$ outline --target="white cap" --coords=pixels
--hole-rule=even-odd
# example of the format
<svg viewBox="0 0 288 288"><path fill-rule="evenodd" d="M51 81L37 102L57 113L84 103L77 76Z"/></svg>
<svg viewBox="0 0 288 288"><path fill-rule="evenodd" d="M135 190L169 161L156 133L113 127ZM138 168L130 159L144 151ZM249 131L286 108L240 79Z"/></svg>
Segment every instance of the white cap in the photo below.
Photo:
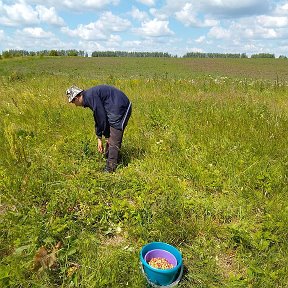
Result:
<svg viewBox="0 0 288 288"><path fill-rule="evenodd" d="M68 98L68 101L71 102L72 102L75 97L80 94L83 90L78 87L74 85L71 86L71 87L66 90L66 94Z"/></svg>

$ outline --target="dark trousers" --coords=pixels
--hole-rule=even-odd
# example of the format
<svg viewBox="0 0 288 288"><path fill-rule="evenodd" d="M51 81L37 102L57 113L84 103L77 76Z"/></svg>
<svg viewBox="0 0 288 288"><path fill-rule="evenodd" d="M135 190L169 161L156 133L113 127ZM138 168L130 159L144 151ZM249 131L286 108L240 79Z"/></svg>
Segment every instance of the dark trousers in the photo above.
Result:
<svg viewBox="0 0 288 288"><path fill-rule="evenodd" d="M120 130L118 130L110 126L110 137L108 138L108 142L106 143L105 154L107 159L106 164L106 170L110 172L114 172L116 168L119 160L119 154L121 147L124 131Z"/></svg>
<svg viewBox="0 0 288 288"><path fill-rule="evenodd" d="M131 102L126 113L123 120L123 124L122 126L123 130L119 130L114 128L110 126L110 137L108 138L108 142L106 143L105 154L105 155L107 159L106 166L105 170L109 172L114 172L116 168L119 161L119 155L121 147L124 130L127 125L127 124L132 112L132 107Z"/></svg>

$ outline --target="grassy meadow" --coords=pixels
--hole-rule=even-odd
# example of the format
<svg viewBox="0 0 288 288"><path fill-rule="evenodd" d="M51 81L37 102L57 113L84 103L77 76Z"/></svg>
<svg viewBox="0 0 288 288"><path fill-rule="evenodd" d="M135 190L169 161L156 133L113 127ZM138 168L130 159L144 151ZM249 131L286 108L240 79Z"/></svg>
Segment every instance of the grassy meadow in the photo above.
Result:
<svg viewBox="0 0 288 288"><path fill-rule="evenodd" d="M288 194L287 190L288 174L288 62L284 59L216 59L96 58L27 57L15 59L0 60L0 275L0 287L148 287L139 267L139 253L143 245L153 241L162 241L172 244L181 251L184 263L184 275L178 287L288 287ZM113 85L124 91L133 103L133 112L124 136L122 151L122 161L115 174L102 173L106 160L98 153L92 111L67 104L65 91L73 83L85 89L103 83Z"/></svg>

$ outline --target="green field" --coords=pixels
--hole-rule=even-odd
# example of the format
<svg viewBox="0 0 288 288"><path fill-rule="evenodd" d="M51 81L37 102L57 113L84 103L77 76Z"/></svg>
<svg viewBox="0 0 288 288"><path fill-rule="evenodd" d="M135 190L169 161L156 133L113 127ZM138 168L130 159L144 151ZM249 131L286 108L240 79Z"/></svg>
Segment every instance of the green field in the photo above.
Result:
<svg viewBox="0 0 288 288"><path fill-rule="evenodd" d="M0 237L0 287L148 287L139 267L139 251L147 242L160 241L172 244L181 251L184 263L184 275L178 287L288 287L288 194L287 190L288 178L288 72L286 59L219 59L135 58L28 57L0 60ZM84 88L103 83L114 85L124 91L133 103L133 113L124 136L121 163L115 174L103 174L105 159L98 153L92 113L87 109L77 108L67 103L65 92L72 83ZM49 255L34 261L41 246Z"/></svg>

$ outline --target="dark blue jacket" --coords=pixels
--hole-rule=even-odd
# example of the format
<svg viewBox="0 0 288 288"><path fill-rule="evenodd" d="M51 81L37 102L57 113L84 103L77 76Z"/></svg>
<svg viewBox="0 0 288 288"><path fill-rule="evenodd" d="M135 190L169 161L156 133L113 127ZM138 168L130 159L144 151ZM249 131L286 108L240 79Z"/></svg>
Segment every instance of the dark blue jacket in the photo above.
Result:
<svg viewBox="0 0 288 288"><path fill-rule="evenodd" d="M116 129L120 130L124 130L128 120L131 113L131 103L128 98L123 92L116 88L112 86L106 85L100 85L91 88L82 92L83 98L83 104L85 108L88 107L92 110L95 122L95 128L96 134L100 139L104 135L107 139L110 135L110 126Z"/></svg>

